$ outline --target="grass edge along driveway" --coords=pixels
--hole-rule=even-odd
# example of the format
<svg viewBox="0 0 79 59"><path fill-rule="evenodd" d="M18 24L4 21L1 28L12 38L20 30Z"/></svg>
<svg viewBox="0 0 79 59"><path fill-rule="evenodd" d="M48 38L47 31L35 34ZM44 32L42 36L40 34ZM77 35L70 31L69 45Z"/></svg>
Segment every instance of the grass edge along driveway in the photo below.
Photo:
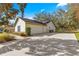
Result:
<svg viewBox="0 0 79 59"><path fill-rule="evenodd" d="M78 43L79 41L79 32L78 32L76 33L75 34L75 35L77 39Z"/></svg>

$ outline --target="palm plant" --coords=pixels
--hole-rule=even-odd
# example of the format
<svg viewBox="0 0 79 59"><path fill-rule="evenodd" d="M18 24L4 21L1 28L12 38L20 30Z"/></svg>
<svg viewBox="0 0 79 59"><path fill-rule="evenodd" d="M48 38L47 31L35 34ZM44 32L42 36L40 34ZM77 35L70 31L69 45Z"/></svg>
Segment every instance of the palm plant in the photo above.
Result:
<svg viewBox="0 0 79 59"><path fill-rule="evenodd" d="M24 10L26 7L27 3L18 3L19 8L22 15L21 16L23 19L24 15Z"/></svg>
<svg viewBox="0 0 79 59"><path fill-rule="evenodd" d="M6 16L11 19L16 17L17 13L18 15L19 10L12 8L8 10L10 11L9 12Z"/></svg>
<svg viewBox="0 0 79 59"><path fill-rule="evenodd" d="M0 11L2 15L1 14L2 17L5 16L7 20L10 18L14 17L18 12L17 10L13 8L13 4L11 3L1 3L0 6Z"/></svg>

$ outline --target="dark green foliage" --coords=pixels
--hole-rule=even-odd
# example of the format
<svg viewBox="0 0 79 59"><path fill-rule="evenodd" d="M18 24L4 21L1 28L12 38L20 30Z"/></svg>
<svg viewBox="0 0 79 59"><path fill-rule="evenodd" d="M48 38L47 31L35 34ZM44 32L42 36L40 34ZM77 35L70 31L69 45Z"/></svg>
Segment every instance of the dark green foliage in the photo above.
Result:
<svg viewBox="0 0 79 59"><path fill-rule="evenodd" d="M30 27L26 27L26 31L27 35L29 35L30 37L31 33L31 28Z"/></svg>

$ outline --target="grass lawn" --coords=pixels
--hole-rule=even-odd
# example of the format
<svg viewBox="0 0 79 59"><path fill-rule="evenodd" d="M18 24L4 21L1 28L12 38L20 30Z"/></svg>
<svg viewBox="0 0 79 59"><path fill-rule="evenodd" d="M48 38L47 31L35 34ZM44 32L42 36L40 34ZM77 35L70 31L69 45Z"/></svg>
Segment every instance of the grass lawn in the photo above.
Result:
<svg viewBox="0 0 79 59"><path fill-rule="evenodd" d="M75 33L75 35L78 41L79 41L79 32Z"/></svg>

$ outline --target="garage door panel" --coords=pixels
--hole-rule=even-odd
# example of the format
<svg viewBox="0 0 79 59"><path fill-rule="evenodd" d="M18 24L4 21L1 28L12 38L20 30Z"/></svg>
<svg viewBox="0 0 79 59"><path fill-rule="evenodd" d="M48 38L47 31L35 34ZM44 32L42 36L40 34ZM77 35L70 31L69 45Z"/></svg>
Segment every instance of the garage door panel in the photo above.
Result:
<svg viewBox="0 0 79 59"><path fill-rule="evenodd" d="M31 28L31 34L43 33L43 28L38 27L35 27Z"/></svg>

